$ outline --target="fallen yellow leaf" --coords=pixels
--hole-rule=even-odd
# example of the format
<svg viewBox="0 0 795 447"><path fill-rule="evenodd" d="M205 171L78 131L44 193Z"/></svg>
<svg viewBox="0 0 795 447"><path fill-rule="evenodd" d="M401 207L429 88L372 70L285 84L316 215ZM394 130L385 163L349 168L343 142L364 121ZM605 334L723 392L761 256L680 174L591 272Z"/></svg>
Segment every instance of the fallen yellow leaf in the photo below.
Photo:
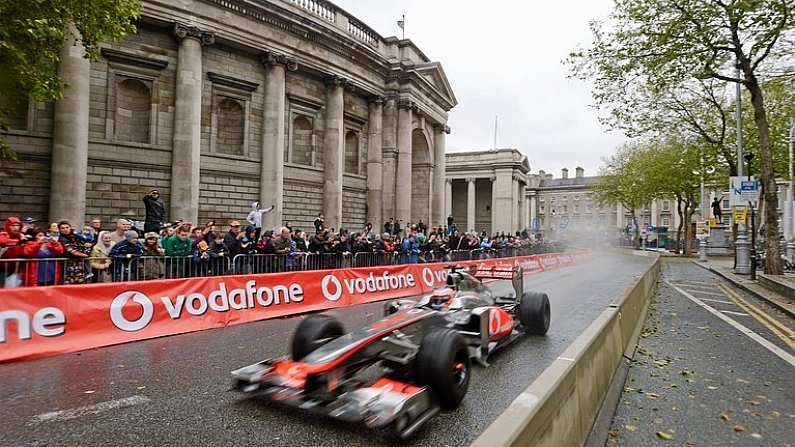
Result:
<svg viewBox="0 0 795 447"><path fill-rule="evenodd" d="M656 434L659 438L668 441L673 440L674 436L670 434L665 432L657 431Z"/></svg>
<svg viewBox="0 0 795 447"><path fill-rule="evenodd" d="M742 425L735 425L733 428L734 431L737 432L743 432L747 429Z"/></svg>
<svg viewBox="0 0 795 447"><path fill-rule="evenodd" d="M725 412L721 412L719 418L724 421L728 421L730 420L730 416Z"/></svg>

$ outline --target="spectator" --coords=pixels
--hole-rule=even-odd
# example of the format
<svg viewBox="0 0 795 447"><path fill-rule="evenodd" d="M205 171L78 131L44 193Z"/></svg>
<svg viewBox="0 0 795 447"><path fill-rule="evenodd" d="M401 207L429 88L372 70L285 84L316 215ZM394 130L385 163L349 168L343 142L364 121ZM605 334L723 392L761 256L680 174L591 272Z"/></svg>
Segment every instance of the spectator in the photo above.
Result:
<svg viewBox="0 0 795 447"><path fill-rule="evenodd" d="M415 234L410 234L402 241L401 248L401 253L403 257L404 262L409 264L413 264L418 262L419 246Z"/></svg>
<svg viewBox="0 0 795 447"><path fill-rule="evenodd" d="M98 218L95 218L91 220L89 224L94 237L95 243L100 241L99 240L99 235L101 232L102 224L102 220Z"/></svg>
<svg viewBox="0 0 795 447"><path fill-rule="evenodd" d="M125 233L131 229L131 223L127 219L121 218L116 221L116 229L112 232L107 232L110 234L112 242L115 244L120 242L125 239ZM106 233L103 231L101 234Z"/></svg>
<svg viewBox="0 0 795 447"><path fill-rule="evenodd" d="M325 228L324 223L324 218L322 213L319 213L314 221L314 225L316 232Z"/></svg>
<svg viewBox="0 0 795 447"><path fill-rule="evenodd" d="M225 275L227 259L231 259L231 253L225 243L226 238L217 231L213 231L210 235L211 240L207 253L209 256L208 262L209 270L209 274L213 276ZM239 241L245 235L239 231L239 222L238 224L238 234L240 235L240 239L236 238L234 239L239 251Z"/></svg>
<svg viewBox="0 0 795 447"><path fill-rule="evenodd" d="M299 230L300 229L295 229L293 237L293 241L295 242L296 246L296 251L303 253L308 251L308 244L306 238L305 233Z"/></svg>
<svg viewBox="0 0 795 447"><path fill-rule="evenodd" d="M426 224L421 220L420 218L416 226L417 228L417 232L420 234L426 234L427 228Z"/></svg>
<svg viewBox="0 0 795 447"><path fill-rule="evenodd" d="M91 253L91 259L90 263L92 268L92 273L94 273L93 282L97 283L98 282L105 283L111 281L110 269L111 261L109 254L114 244L112 240L109 232L104 232L99 240L93 247Z"/></svg>
<svg viewBox="0 0 795 447"><path fill-rule="evenodd" d="M166 239L163 243L165 254L168 258L166 260L166 273L168 278L176 278L185 277L188 273L188 262L186 261L192 254L193 245L191 240L188 236L188 229L184 226L179 226L174 235Z"/></svg>
<svg viewBox="0 0 795 447"><path fill-rule="evenodd" d="M284 227L279 228L279 237L275 238L272 243L274 255L282 255L276 260L278 266L286 268L286 270L290 270L293 266L293 261L295 253L295 243L291 240L289 228Z"/></svg>
<svg viewBox="0 0 795 447"><path fill-rule="evenodd" d="M89 258L91 249L91 245L84 242L77 237L71 225L68 221L61 221L58 225L60 235L59 240L64 249L67 259L64 263L64 273L63 271L64 284L84 284L90 277L90 265L87 258Z"/></svg>
<svg viewBox="0 0 795 447"><path fill-rule="evenodd" d="M159 191L155 189L142 198L145 206L145 215L144 232L156 232L160 231L162 225L165 220L165 208L163 203L160 199L160 195Z"/></svg>
<svg viewBox="0 0 795 447"><path fill-rule="evenodd" d="M257 252L260 254L274 254L274 248L272 243L273 235L273 230L266 230L260 239L257 244Z"/></svg>
<svg viewBox="0 0 795 447"><path fill-rule="evenodd" d="M135 230L130 230L125 233L125 239L113 246L109 253L109 257L113 260L112 265L112 275L114 281L137 280L138 266L139 259L142 255L142 247L138 240L138 234Z"/></svg>
<svg viewBox="0 0 795 447"><path fill-rule="evenodd" d="M233 258L240 253L240 241L245 234L241 230L241 223L237 220L233 220L230 224L230 229L228 233L223 238L225 248L228 252L229 257Z"/></svg>
<svg viewBox="0 0 795 447"><path fill-rule="evenodd" d="M454 220L453 216L451 213L447 218L447 235L449 236L453 234Z"/></svg>
<svg viewBox="0 0 795 447"><path fill-rule="evenodd" d="M57 222L53 222L49 225L48 229L47 234L48 237L54 237L58 238L60 235Z"/></svg>
<svg viewBox="0 0 795 447"><path fill-rule="evenodd" d="M64 250L57 237L48 237L43 229L33 227L28 229L27 234L32 241L26 244L30 246L30 257L37 260L29 264L26 269L25 286L49 286L59 284L61 277L58 261L49 259L56 258L63 255Z"/></svg>
<svg viewBox="0 0 795 447"><path fill-rule="evenodd" d="M142 247L142 257L139 263L140 277L145 280L164 278L165 274L163 262L164 251L159 244L159 235L155 232L146 232L144 243Z"/></svg>
<svg viewBox="0 0 795 447"><path fill-rule="evenodd" d="M95 235L94 235L92 227L88 225L82 227L82 232L77 234L78 239L85 243L89 244L93 247L96 242Z"/></svg>
<svg viewBox="0 0 795 447"><path fill-rule="evenodd" d="M400 222L403 220L398 220L400 221L395 222L393 227L393 231L392 234L395 235L400 235L400 234L402 230L400 224Z"/></svg>
<svg viewBox="0 0 795 447"><path fill-rule="evenodd" d="M25 217L21 219L22 225L22 232L26 234L28 234L28 230L34 228L37 221L31 217Z"/></svg>
<svg viewBox="0 0 795 447"><path fill-rule="evenodd" d="M394 226L394 218L390 218L389 221L384 224L384 232L389 234L393 234Z"/></svg>
<svg viewBox="0 0 795 447"><path fill-rule="evenodd" d="M252 225L255 229L256 233L256 239L258 239L261 233L262 225L262 215L269 212L273 210L274 206L270 206L266 208L259 208L259 202L253 202L251 206L251 210L248 215L247 218L248 223Z"/></svg>
<svg viewBox="0 0 795 447"><path fill-rule="evenodd" d="M308 247L309 252L314 253L321 253L325 252L326 238L326 232L323 230L316 230L316 233L310 239Z"/></svg>

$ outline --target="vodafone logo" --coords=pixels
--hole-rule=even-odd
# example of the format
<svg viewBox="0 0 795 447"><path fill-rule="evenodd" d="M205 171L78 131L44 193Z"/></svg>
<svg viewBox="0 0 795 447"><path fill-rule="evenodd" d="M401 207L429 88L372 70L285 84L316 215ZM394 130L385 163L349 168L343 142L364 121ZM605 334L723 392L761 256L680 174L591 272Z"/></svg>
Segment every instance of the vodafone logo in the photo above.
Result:
<svg viewBox="0 0 795 447"><path fill-rule="evenodd" d="M119 294L112 302L110 308L110 314L111 320L116 327L124 331L133 332L140 330L147 326L152 320L154 313L154 306L149 297L142 293L137 291L129 291ZM135 303L143 309L141 316L135 320L129 320L123 315L123 310L128 301Z"/></svg>
<svg viewBox="0 0 795 447"><path fill-rule="evenodd" d="M323 278L321 284L321 288L324 298L330 301L335 302L339 300L342 294L343 289L341 284L339 280L336 276L332 275L328 275Z"/></svg>

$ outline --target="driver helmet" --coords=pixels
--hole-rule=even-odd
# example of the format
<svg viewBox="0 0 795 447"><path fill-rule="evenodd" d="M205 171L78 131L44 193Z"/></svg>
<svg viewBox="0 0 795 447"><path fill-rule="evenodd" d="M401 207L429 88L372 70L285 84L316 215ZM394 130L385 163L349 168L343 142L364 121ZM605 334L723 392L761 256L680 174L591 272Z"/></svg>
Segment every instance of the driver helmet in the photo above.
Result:
<svg viewBox="0 0 795 447"><path fill-rule="evenodd" d="M438 288L433 291L430 298L430 306L435 310L440 310L447 305L448 307L454 296L454 292L451 288L443 287L442 288Z"/></svg>

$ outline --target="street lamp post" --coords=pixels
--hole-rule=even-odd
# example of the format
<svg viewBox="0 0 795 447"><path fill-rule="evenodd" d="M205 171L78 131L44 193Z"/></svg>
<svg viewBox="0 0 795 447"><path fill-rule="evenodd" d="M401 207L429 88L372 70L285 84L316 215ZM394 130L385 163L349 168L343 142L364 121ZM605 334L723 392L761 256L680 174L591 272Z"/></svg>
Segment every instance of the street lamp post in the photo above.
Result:
<svg viewBox="0 0 795 447"><path fill-rule="evenodd" d="M736 224L737 233L735 240L735 272L738 274L749 274L751 270L749 243L747 233L747 225L741 222ZM742 87L740 83L736 83L736 104L735 117L737 156L737 176L743 177L743 162L744 158L743 147L742 118ZM736 78L741 79L742 75L739 63L736 66Z"/></svg>

